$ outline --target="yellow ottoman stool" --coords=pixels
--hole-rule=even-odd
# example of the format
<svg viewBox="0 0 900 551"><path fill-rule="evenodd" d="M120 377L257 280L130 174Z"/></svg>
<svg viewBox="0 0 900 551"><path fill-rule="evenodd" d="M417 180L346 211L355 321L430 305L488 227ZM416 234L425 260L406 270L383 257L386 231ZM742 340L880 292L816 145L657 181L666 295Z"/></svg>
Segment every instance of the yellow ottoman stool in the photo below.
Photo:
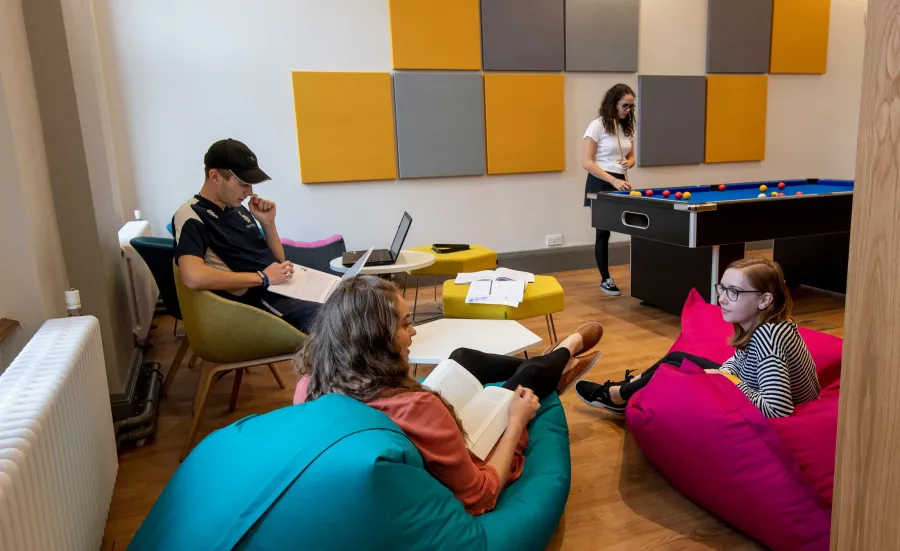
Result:
<svg viewBox="0 0 900 551"><path fill-rule="evenodd" d="M548 333L552 342L556 342L557 338L552 314L564 311L564 291L555 277L536 275L535 282L526 285L523 300L517 308L502 305L466 304L465 300L470 285L456 285L451 279L445 282L443 288L443 304L445 317L471 319L495 319L518 320L540 316L544 316L547 323Z"/></svg>
<svg viewBox="0 0 900 551"><path fill-rule="evenodd" d="M467 273L485 270L494 270L497 266L497 252L480 245L470 245L470 250L440 254L434 253L432 245L421 246L410 250L432 253L435 257L435 263L425 268L410 271L409 275L416 276L416 292L414 300L413 315L414 321L417 311L417 300L420 276L434 276L455 277L460 273ZM437 307L436 284L433 286L435 307Z"/></svg>

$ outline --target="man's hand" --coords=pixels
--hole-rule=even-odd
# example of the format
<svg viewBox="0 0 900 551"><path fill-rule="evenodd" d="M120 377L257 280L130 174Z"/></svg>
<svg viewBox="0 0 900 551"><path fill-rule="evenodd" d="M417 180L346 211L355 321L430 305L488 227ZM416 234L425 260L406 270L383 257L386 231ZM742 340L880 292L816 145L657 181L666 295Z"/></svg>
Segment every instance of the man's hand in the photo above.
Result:
<svg viewBox="0 0 900 551"><path fill-rule="evenodd" d="M276 213L276 205L274 202L262 199L255 194L250 199L248 206L251 213L263 226L274 224Z"/></svg>
<svg viewBox="0 0 900 551"><path fill-rule="evenodd" d="M268 277L270 286L283 283L292 277L294 272L293 264L289 261L283 262L274 262L264 270L265 275Z"/></svg>

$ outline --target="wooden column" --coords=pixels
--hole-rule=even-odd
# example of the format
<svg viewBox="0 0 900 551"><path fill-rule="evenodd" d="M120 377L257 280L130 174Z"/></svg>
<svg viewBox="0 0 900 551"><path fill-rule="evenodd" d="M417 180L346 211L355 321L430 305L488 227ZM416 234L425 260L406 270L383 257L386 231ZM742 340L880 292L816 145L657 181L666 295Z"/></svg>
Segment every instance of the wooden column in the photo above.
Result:
<svg viewBox="0 0 900 551"><path fill-rule="evenodd" d="M831 549L843 551L883 551L900 549L900 0L870 0L868 6L866 47L863 76L846 313Z"/></svg>

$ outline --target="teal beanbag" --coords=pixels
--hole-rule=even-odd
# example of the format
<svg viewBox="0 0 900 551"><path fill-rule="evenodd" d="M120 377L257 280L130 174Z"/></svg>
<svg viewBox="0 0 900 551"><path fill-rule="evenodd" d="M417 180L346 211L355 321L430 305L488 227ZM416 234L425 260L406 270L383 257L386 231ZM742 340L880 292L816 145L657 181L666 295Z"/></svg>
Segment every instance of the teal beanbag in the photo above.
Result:
<svg viewBox="0 0 900 551"><path fill-rule="evenodd" d="M245 418L208 436L191 453L168 484L130 544L130 551L333 549L447 550L544 549L554 532L566 503L571 477L568 433L565 416L556 394L544 400L537 416L528 428L531 438L522 477L502 492L495 511L476 517L469 515L452 493L426 471L420 454L401 430L384 414L353 399L331 394L305 404Z"/></svg>

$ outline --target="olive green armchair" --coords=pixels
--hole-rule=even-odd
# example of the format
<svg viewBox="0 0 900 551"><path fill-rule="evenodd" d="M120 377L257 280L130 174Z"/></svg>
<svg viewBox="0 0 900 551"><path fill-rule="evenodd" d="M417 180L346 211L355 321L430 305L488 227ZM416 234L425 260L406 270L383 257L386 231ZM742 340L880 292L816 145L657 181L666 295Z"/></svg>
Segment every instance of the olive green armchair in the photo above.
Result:
<svg viewBox="0 0 900 551"><path fill-rule="evenodd" d="M234 411L243 375L245 369L254 366L267 365L281 389L286 387L274 363L292 358L307 337L291 325L268 312L221 297L209 291L193 291L183 283L178 265L173 268L178 299L187 336L194 351L201 361L200 375L195 397L193 420L181 454L182 461L191 450L209 391L217 374L235 370L235 379L228 411Z"/></svg>

